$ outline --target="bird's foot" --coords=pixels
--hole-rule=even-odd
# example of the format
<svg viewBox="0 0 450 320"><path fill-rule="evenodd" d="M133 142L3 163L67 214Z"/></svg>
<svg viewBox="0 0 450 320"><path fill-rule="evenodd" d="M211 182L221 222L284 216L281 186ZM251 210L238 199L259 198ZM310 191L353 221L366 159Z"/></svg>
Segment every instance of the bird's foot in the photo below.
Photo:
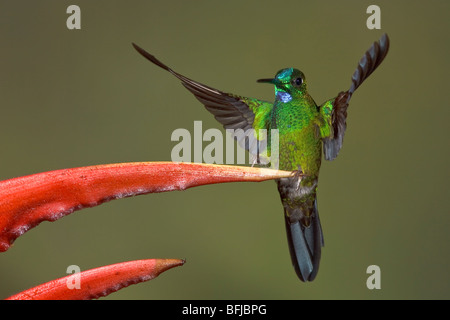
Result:
<svg viewBox="0 0 450 320"><path fill-rule="evenodd" d="M303 179L301 178L305 176L305 175L302 170L300 166L299 166L297 171L294 171L294 177L297 178L297 185L296 189L299 190L301 181Z"/></svg>

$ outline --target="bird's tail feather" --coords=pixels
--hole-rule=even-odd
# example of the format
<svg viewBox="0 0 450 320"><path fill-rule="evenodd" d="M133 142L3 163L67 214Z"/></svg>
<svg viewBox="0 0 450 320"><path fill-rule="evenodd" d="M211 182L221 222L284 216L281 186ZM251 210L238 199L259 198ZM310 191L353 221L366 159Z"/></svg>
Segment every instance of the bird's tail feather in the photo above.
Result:
<svg viewBox="0 0 450 320"><path fill-rule="evenodd" d="M314 208L309 220L310 222L309 226L304 225L301 220L291 220L289 212L285 212L285 222L288 242L292 263L298 277L305 282L314 280L318 272L321 255L321 248L324 244L322 229L317 208L317 201L314 201ZM285 211L290 209L285 207Z"/></svg>

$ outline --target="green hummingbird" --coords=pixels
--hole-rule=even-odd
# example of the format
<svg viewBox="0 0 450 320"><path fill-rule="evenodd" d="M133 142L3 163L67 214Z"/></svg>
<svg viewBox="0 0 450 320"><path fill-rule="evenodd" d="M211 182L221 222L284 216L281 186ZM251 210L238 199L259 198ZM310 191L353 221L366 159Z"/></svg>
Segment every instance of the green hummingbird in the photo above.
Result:
<svg viewBox="0 0 450 320"><path fill-rule="evenodd" d="M275 88L275 101L269 102L223 92L190 79L174 71L152 55L133 43L134 48L142 55L156 65L168 71L180 80L183 84L226 129L241 129L245 131L251 129L266 129L270 136L271 129L278 130L279 140L278 149L280 170L288 170L297 172L293 177L276 180L284 210L285 224L292 263L299 279L305 282L314 280L318 272L321 254L321 247L325 246L317 205L317 186L322 157L322 149L326 160L332 160L336 158L342 146L346 125L348 103L353 93L363 82L381 63L387 54L389 47L389 37L385 34L372 45L359 62L357 68L352 77L352 83L349 90L341 92L335 97L318 106L308 93L305 75L298 69L286 68L277 72L274 78L256 80L260 82L273 84ZM242 145L253 154L259 151L248 138ZM269 152L275 148L269 142L267 146ZM258 135L255 140L263 140Z"/></svg>

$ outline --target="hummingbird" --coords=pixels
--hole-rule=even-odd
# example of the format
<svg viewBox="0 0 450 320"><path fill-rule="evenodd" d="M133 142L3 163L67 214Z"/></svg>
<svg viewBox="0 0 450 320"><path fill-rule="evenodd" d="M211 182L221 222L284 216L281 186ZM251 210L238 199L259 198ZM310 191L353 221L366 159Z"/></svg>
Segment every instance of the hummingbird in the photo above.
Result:
<svg viewBox="0 0 450 320"><path fill-rule="evenodd" d="M313 281L318 273L324 239L318 211L317 198L318 177L322 159L322 149L325 160L331 161L336 158L342 146L346 127L347 110L350 99L355 91L383 61L389 51L389 38L385 33L379 40L373 43L360 60L352 76L350 88L337 94L337 96L318 105L308 93L306 77L300 70L291 67L282 69L272 78L258 79L258 83L267 83L273 85L275 90L275 97L273 102L264 101L224 92L195 81L176 72L160 61L154 56L133 43L133 47L144 57L159 67L169 72L181 81L182 85L195 96L225 129L241 129L245 131L251 129L266 129L270 133L272 129L278 130L279 140L278 148L279 156L279 169L296 172L293 176L276 180L284 212L284 217L288 243L292 264L299 279L304 282ZM255 153L254 145L247 141L243 146L250 152ZM276 148L269 143L268 149Z"/></svg>

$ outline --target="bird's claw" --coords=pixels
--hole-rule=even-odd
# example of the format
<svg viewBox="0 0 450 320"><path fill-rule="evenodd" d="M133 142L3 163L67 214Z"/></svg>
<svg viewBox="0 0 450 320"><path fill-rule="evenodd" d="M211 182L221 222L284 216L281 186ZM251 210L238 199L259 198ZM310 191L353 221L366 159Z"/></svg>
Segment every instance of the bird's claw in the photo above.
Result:
<svg viewBox="0 0 450 320"><path fill-rule="evenodd" d="M303 179L301 178L305 176L305 175L301 169L300 166L297 171L294 171L294 177L297 178L297 190L299 190L301 181Z"/></svg>

